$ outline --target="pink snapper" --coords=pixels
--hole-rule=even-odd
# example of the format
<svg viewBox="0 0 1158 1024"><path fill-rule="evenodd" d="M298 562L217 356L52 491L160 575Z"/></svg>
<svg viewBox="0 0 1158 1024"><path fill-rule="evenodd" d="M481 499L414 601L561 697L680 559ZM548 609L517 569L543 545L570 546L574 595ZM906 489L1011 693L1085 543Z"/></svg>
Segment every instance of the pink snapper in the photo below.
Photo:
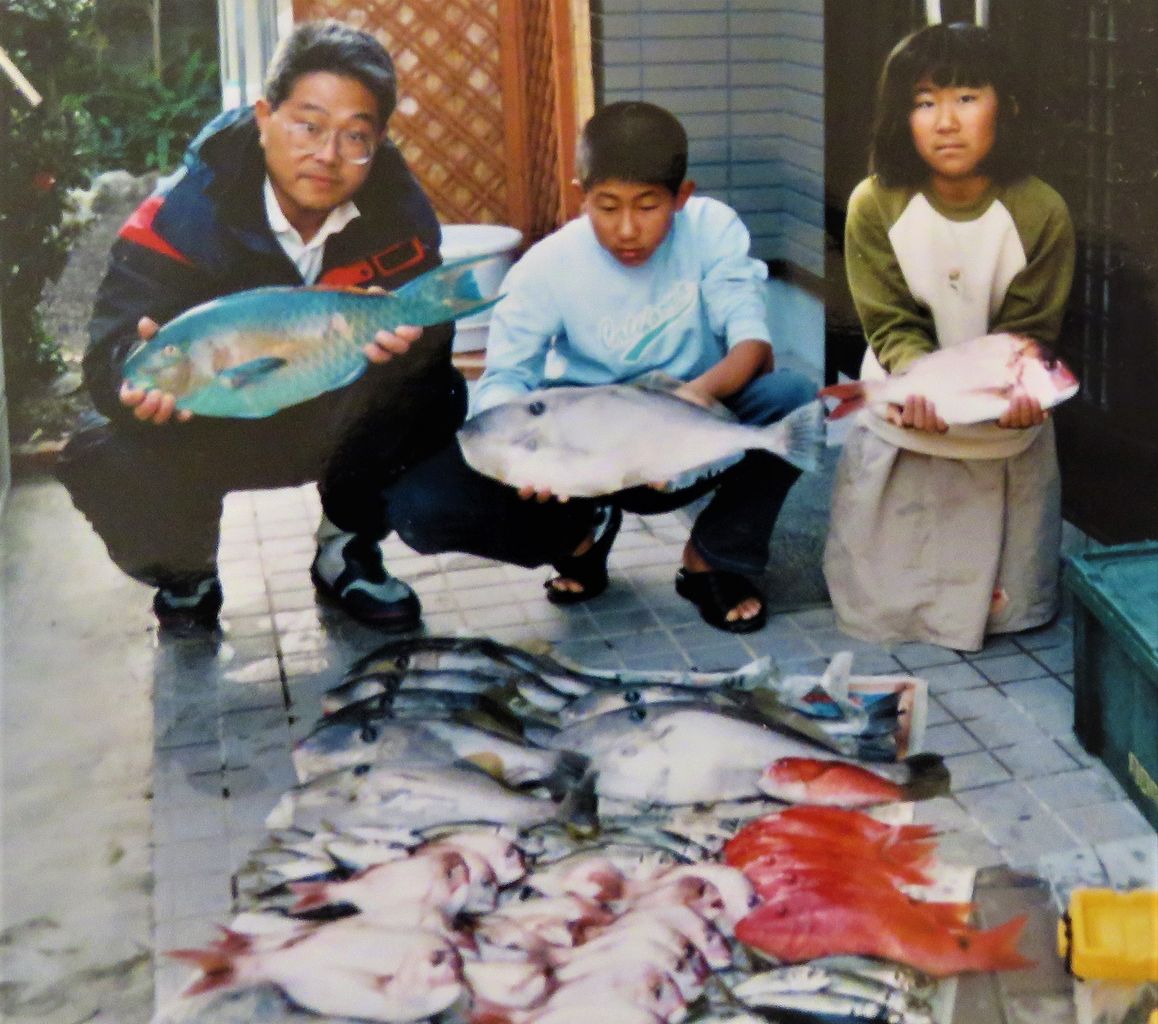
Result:
<svg viewBox="0 0 1158 1024"><path fill-rule="evenodd" d="M937 412L948 425L965 425L997 420L1008 408L1011 400L1023 394L1037 399L1043 409L1050 409L1076 394L1080 384L1072 372L1040 343L1028 337L1004 333L984 336L921 356L902 372L880 380L864 380L827 387L819 391L820 396L840 400L828 419L837 420L865 406L882 413L887 405L902 405L910 395L920 395L933 402Z"/></svg>

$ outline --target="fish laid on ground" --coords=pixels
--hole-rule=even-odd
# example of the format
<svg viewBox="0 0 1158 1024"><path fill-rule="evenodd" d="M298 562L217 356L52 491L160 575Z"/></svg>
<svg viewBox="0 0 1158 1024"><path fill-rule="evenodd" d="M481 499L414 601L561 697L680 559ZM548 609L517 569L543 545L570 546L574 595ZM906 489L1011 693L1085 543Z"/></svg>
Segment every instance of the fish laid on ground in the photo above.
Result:
<svg viewBox="0 0 1158 1024"><path fill-rule="evenodd" d="M748 450L770 451L804 470L814 470L824 445L823 406L818 402L808 404L768 427L749 426L723 419L712 412L663 390L637 384L547 388L483 411L466 422L457 435L466 462L478 472L512 486L547 488L560 497L594 497L611 494L629 487L680 478L691 472Z"/></svg>
<svg viewBox="0 0 1158 1024"><path fill-rule="evenodd" d="M580 721L543 740L556 748L572 750L589 758L597 775L597 787L600 797L660 804L700 803L760 796L762 773L785 758L814 759L816 747L802 739L777 731L743 713L728 713L723 708L679 703L627 709ZM852 791L858 795L871 786L890 787L888 799L916 799L946 790L949 774L936 755L922 755L905 762L866 769L849 762L840 762L860 785ZM862 782L855 773L862 773L869 778Z"/></svg>
<svg viewBox="0 0 1158 1024"><path fill-rule="evenodd" d="M426 1018L449 1007L463 992L460 954L446 940L430 932L369 926L357 918L348 918L292 933L287 937L252 936L227 931L224 939L203 949L175 950L168 955L199 967L203 974L185 990L189 997L219 989L241 988L270 983L281 989L294 1003L322 1014L342 1015L376 1021L405 1022Z"/></svg>
<svg viewBox="0 0 1158 1024"><path fill-rule="evenodd" d="M844 808L853 808L922 797L914 794L910 779L890 778L882 772L869 771L855 764L806 756L786 756L768 765L757 784L761 792L788 803L805 803ZM925 796L942 794L948 790L948 774L939 755L925 753L910 756L903 763L910 766L912 775L933 783L938 772L943 783L936 792L925 792Z"/></svg>
<svg viewBox="0 0 1158 1024"><path fill-rule="evenodd" d="M1013 397L1026 396L1036 399L1044 410L1056 406L1076 394L1080 384L1071 371L1034 339L1012 334L991 334L929 353L913 361L904 371L880 380L867 380L835 385L820 390L820 396L841 401L828 418L835 420L866 406L882 414L887 405L902 405L910 395L919 395L933 402L939 416L949 425L965 425L997 420L1008 408Z"/></svg>
<svg viewBox="0 0 1158 1024"><path fill-rule="evenodd" d="M485 822L523 827L553 820L563 820L577 829L590 827L594 818L594 802L582 785L572 790L561 804L513 790L473 764L465 761L444 765L361 765L329 772L284 793L266 818L268 828L296 828L311 832L324 828L348 829L365 826L423 829L446 824Z"/></svg>
<svg viewBox="0 0 1158 1024"><path fill-rule="evenodd" d="M1018 969L1033 965L1015 947L1027 920L1023 914L993 929L982 931L965 926L950 927L926 913L903 910L895 903L884 909L876 903L858 904L835 901L787 914L778 905L762 905L737 925L736 935L742 942L783 962L796 963L841 953L878 957L903 963L938 978L962 972Z"/></svg>
<svg viewBox="0 0 1158 1024"><path fill-rule="evenodd" d="M124 379L136 389L158 389L175 395L177 409L214 417L260 418L354 382L369 366L363 350L379 330L403 325L432 326L484 310L499 300L482 296L473 267L487 256L454 261L429 271L392 292L380 294L352 288L316 287L271 287L238 292L192 308L166 324L124 363Z"/></svg>

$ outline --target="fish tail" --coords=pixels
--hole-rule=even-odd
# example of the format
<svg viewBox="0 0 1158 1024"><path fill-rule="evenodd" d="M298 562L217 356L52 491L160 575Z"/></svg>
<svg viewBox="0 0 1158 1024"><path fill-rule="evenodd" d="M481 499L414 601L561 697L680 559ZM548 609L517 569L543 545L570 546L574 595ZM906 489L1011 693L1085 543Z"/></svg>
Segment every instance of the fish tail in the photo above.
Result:
<svg viewBox="0 0 1158 1024"><path fill-rule="evenodd" d="M838 404L827 417L830 422L840 419L862 408L866 402L866 394L864 382L855 381L828 386L818 392L819 398L829 398L837 400Z"/></svg>
<svg viewBox="0 0 1158 1024"><path fill-rule="evenodd" d="M973 949L976 955L975 969L987 971L994 970L1012 970L1035 966L1036 962L1022 955L1016 947L1027 921L1027 915L1022 914L990 930L973 932Z"/></svg>
<svg viewBox="0 0 1158 1024"><path fill-rule="evenodd" d="M202 975L183 990L182 995L191 997L203 993L233 986L237 979L236 956L234 952L214 947L203 949L179 949L166 951L165 955L180 962L190 964L201 971Z"/></svg>
<svg viewBox="0 0 1158 1024"><path fill-rule="evenodd" d="M813 401L795 410L787 416L766 428L764 432L767 450L779 455L788 462L806 472L814 471L818 466L825 444L825 428L822 402Z"/></svg>
<svg viewBox="0 0 1158 1024"><path fill-rule="evenodd" d="M329 893L330 883L324 882L303 881L291 883L290 888L298 896L298 900L291 908L291 912L300 912L318 908L330 904L332 901Z"/></svg>
<svg viewBox="0 0 1158 1024"><path fill-rule="evenodd" d="M572 835L590 837L598 834L599 828L598 809L599 801L596 787L598 776L597 770L588 769L578 783L571 787L559 805L556 817Z"/></svg>
<svg viewBox="0 0 1158 1024"><path fill-rule="evenodd" d="M928 799L949 794L951 779L949 770L941 756L933 753L921 753L907 757L903 763L908 770L908 779L902 785L905 800L914 801Z"/></svg>
<svg viewBox="0 0 1158 1024"><path fill-rule="evenodd" d="M562 800L574 789L583 784L590 763L588 758L572 751L562 751L558 763L551 773L539 781L551 795L553 799Z"/></svg>
<svg viewBox="0 0 1158 1024"><path fill-rule="evenodd" d="M484 254L447 262L430 270L397 289L391 295L401 302L405 320L420 325L428 325L450 319L455 319L486 310L497 303L502 296L484 297L474 269L476 265L498 258L497 254Z"/></svg>

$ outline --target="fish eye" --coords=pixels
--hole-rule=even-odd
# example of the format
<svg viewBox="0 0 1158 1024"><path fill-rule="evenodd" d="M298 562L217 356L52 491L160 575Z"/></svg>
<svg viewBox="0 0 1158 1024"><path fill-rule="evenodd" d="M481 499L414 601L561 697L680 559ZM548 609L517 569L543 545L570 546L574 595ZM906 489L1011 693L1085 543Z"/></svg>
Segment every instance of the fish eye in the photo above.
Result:
<svg viewBox="0 0 1158 1024"><path fill-rule="evenodd" d="M408 667L410 663L410 656L406 654L400 654L395 658L394 663L397 668L404 669Z"/></svg>
<svg viewBox="0 0 1158 1024"><path fill-rule="evenodd" d="M367 775L371 770L373 766L369 764L358 764L352 769L352 773L357 776Z"/></svg>
<svg viewBox="0 0 1158 1024"><path fill-rule="evenodd" d="M539 400L530 403L528 407L528 412L533 416L541 416L546 410L545 403Z"/></svg>
<svg viewBox="0 0 1158 1024"><path fill-rule="evenodd" d="M366 725L361 729L360 737L364 743L372 743L378 738L379 734L378 730L374 726Z"/></svg>
<svg viewBox="0 0 1158 1024"><path fill-rule="evenodd" d="M629 716L633 721L643 721L647 716L646 708L640 707L636 707L631 709Z"/></svg>
<svg viewBox="0 0 1158 1024"><path fill-rule="evenodd" d="M657 982L652 989L652 995L654 999L658 1000L662 998L663 992L663 985Z"/></svg>
<svg viewBox="0 0 1158 1024"><path fill-rule="evenodd" d="M637 704L642 698L642 694L636 690L629 690L624 693L623 698L626 704Z"/></svg>

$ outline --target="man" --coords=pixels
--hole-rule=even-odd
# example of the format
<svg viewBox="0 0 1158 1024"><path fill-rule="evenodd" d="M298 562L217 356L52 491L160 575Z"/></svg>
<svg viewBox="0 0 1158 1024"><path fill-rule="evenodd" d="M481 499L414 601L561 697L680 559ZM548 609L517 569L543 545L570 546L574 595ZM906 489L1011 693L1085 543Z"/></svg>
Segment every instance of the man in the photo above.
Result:
<svg viewBox="0 0 1158 1024"><path fill-rule="evenodd" d="M448 441L465 415L465 383L450 362L452 324L428 329L417 346L418 327L380 333L364 350L370 366L360 380L260 420L210 419L175 411L173 395L132 389L121 378L126 356L164 322L196 304L233 292L264 286L318 284L393 288L438 264L439 227L429 202L384 133L396 100L392 59L373 37L333 21L303 23L283 42L270 67L263 97L251 108L226 112L212 121L191 144L180 169L160 184L123 226L95 303L83 369L97 412L74 436L60 459L59 475L124 572L157 588L153 608L162 627L213 626L224 600L215 562L223 495L233 490L287 486L317 480L324 513L311 575L318 590L356 618L393 631L415 628L421 611L414 591L384 570L379 542L389 531L382 490L408 465ZM381 388L381 364L401 355L405 388Z"/></svg>

